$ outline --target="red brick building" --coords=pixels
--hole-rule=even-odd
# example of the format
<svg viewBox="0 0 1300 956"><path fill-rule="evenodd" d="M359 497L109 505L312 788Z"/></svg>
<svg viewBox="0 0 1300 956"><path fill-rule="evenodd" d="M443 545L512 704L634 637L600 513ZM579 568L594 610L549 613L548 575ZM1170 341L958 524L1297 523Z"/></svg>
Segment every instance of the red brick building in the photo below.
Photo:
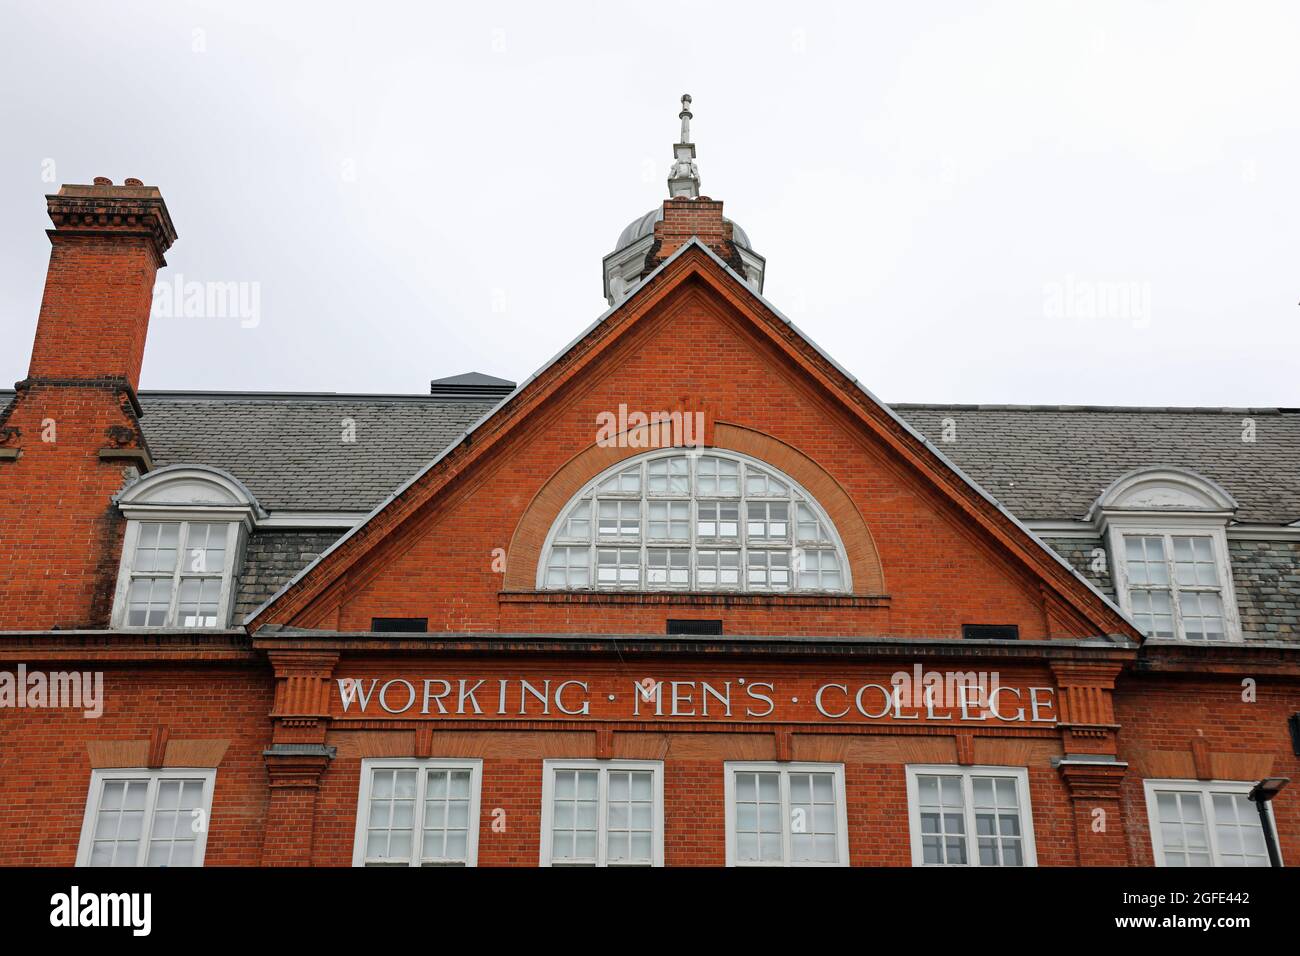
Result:
<svg viewBox="0 0 1300 956"><path fill-rule="evenodd" d="M28 376L3 398L0 445L0 861L6 864L221 865L1268 865L1266 835L1250 791L1264 778L1296 778L1300 671L1300 416L1293 411L884 405L761 296L765 262L717 201L700 195L686 102L667 201L626 229L604 265L610 309L522 386L475 374L434 382L429 396L142 393L137 389L155 282L176 232L159 190L133 181L64 187L49 197L51 257ZM1300 859L1300 794L1292 786L1269 804L1282 860Z"/></svg>

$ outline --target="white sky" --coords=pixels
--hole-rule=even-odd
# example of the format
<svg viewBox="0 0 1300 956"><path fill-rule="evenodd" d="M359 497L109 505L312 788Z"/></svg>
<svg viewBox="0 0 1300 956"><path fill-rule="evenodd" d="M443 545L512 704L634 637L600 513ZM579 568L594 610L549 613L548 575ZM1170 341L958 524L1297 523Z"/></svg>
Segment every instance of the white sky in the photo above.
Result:
<svg viewBox="0 0 1300 956"><path fill-rule="evenodd" d="M722 200L768 261L767 297L884 400L1165 405L1300 405L1300 4L1222 3L611 3L78 3L5 0L0 48L0 383L25 376L48 257L42 173L52 159L58 183L133 176L162 188L180 235L162 277L260 284L260 321L249 328L236 317L154 318L141 383L146 388L427 392L429 378L476 370L521 381L603 312L600 262L625 224L663 200L680 93L692 93L703 193ZM1090 315L1087 296L1109 293L1109 306Z"/></svg>

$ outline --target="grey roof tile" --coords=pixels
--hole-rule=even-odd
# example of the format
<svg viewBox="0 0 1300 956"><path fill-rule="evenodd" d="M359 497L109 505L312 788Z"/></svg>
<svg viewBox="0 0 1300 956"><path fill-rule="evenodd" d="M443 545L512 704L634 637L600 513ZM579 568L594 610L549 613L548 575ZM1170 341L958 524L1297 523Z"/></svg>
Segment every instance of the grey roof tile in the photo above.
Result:
<svg viewBox="0 0 1300 956"><path fill-rule="evenodd" d="M1139 467L1170 466L1186 468L1218 482L1235 497L1240 507L1236 517L1241 522L1289 523L1300 519L1300 409L1206 409L1045 406L990 406L901 404L890 407L929 439L971 477L1021 520L1082 519L1096 498L1118 477ZM943 419L953 419L955 441L943 441ZM1245 418L1254 421L1254 442L1243 441Z"/></svg>
<svg viewBox="0 0 1300 956"><path fill-rule="evenodd" d="M268 511L369 511L421 469L494 406L490 402L444 402L424 396L235 395L143 392L140 396L145 434L157 464L201 463L224 469L244 482ZM346 441L350 423L356 440Z"/></svg>
<svg viewBox="0 0 1300 956"><path fill-rule="evenodd" d="M1168 465L1191 469L1222 484L1239 502L1238 522L1285 523L1300 521L1300 409L1142 408L1074 406L1000 406L902 403L891 407L1021 520L1081 519L1099 494L1119 476L1138 467ZM140 394L146 435L158 464L203 463L222 468L244 481L269 511L369 511L414 475L494 406L494 401L455 401L423 395L378 395L146 392ZM956 441L943 442L943 421L950 417L956 426ZM356 442L343 442L345 418L356 423ZM1255 442L1242 441L1245 418L1255 422Z"/></svg>

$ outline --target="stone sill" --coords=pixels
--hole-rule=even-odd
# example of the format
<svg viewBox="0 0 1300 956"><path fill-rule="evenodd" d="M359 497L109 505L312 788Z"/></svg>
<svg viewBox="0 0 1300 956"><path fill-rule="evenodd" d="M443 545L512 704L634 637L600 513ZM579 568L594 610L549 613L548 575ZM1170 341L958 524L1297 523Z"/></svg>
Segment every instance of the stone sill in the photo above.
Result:
<svg viewBox="0 0 1300 956"><path fill-rule="evenodd" d="M763 608L779 608L796 607L833 608L889 607L891 598L887 595L859 595L806 593L696 592L645 591L503 591L498 594L500 604L630 605L659 605L676 608L694 607Z"/></svg>

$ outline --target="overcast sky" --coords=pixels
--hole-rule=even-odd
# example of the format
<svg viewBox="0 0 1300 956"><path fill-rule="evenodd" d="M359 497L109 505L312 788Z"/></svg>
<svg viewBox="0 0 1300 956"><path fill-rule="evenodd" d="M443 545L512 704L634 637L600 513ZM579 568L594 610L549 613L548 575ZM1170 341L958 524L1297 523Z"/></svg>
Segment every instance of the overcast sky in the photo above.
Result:
<svg viewBox="0 0 1300 956"><path fill-rule="evenodd" d="M257 316L154 316L144 363L143 388L427 392L429 379L474 370L522 381L602 313L601 260L625 225L663 200L681 92L692 93L703 193L720 200L768 261L766 297L879 396L891 401L1300 406L1300 3L1211 3L626 3L72 3L5 0L0 42L0 384L25 376L48 258L44 196L60 183L135 177L161 188L180 235L162 279L241 284Z"/></svg>

